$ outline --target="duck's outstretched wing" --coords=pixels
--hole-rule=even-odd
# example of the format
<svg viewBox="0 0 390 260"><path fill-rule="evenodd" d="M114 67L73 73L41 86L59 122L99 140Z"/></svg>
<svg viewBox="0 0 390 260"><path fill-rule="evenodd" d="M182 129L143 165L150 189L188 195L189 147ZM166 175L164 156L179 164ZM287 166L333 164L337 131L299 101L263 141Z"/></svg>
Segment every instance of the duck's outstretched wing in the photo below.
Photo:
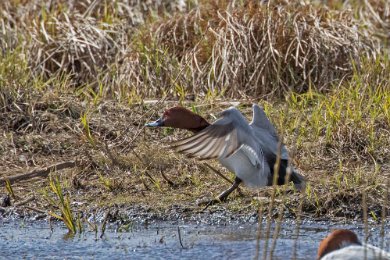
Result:
<svg viewBox="0 0 390 260"><path fill-rule="evenodd" d="M185 154L190 157L196 157L200 159L207 159L226 158L235 152L241 145L238 138L238 132L232 120L226 117L225 117L218 120L213 124L196 134L190 137L175 142L170 146L176 151Z"/></svg>
<svg viewBox="0 0 390 260"><path fill-rule="evenodd" d="M251 123L249 124L253 127L267 131L270 134L277 140L279 139L278 136L277 132L275 128L268 118L263 109L256 104L253 104L253 118Z"/></svg>
<svg viewBox="0 0 390 260"><path fill-rule="evenodd" d="M263 149L269 151L265 153L267 158L270 159L278 154L278 144L280 139L274 126L270 121L262 108L255 104L253 104L253 118L250 124L256 136L261 140ZM282 144L281 151L281 158L288 161L289 157L287 149L284 144Z"/></svg>

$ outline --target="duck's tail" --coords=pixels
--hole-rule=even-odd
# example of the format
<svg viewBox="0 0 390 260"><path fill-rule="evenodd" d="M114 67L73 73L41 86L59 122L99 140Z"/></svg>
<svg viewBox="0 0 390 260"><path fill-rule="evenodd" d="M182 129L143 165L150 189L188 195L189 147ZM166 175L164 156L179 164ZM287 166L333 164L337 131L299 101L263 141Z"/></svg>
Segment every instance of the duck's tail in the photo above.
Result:
<svg viewBox="0 0 390 260"><path fill-rule="evenodd" d="M280 161L279 172L277 182L278 185L283 185L291 181L294 183L295 188L301 192L305 190L306 186L306 181L304 176L299 173L293 167L288 165L288 160L282 160ZM273 167L271 167L271 174L269 175L268 182L267 186L272 186L273 184L273 180L274 176ZM288 174L290 174L289 178L287 179Z"/></svg>
<svg viewBox="0 0 390 260"><path fill-rule="evenodd" d="M295 170L296 169L291 168L292 171L290 176L290 180L293 182L296 189L302 192L305 191L306 185L306 181L303 175L302 175Z"/></svg>

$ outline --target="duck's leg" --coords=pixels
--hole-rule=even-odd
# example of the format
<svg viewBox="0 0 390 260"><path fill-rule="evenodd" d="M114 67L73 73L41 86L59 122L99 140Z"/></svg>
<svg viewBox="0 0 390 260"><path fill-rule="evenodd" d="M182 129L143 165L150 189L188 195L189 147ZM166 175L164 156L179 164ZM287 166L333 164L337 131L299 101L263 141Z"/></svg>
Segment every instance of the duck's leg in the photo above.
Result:
<svg viewBox="0 0 390 260"><path fill-rule="evenodd" d="M224 191L218 196L218 200L221 201L225 201L230 194L235 190L236 190L242 181L240 178L236 177L235 177L234 181L231 187Z"/></svg>
<svg viewBox="0 0 390 260"><path fill-rule="evenodd" d="M242 181L240 178L236 177L235 177L234 181L231 187L224 191L215 199L209 201L205 203L198 203L201 204L206 205L206 207L202 210L205 210L210 206L220 202L225 201L230 194L239 187L239 185Z"/></svg>

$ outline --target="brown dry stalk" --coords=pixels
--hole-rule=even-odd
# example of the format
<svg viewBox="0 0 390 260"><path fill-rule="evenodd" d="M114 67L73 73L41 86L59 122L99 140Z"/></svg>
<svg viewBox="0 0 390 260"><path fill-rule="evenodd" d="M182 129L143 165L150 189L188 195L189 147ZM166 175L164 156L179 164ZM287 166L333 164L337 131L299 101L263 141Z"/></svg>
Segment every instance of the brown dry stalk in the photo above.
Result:
<svg viewBox="0 0 390 260"><path fill-rule="evenodd" d="M23 180L30 179L36 177L46 177L52 172L62 170L68 168L72 168L77 166L79 162L75 161L67 161L63 162L48 166L44 168L39 169L35 169L32 171L25 173L17 175L9 176L0 178L0 183L4 182L9 179L10 183L14 183Z"/></svg>
<svg viewBox="0 0 390 260"><path fill-rule="evenodd" d="M205 165L209 168L215 173L222 178L228 182L228 183L233 184L233 181L232 181L226 177L221 173L213 167L207 163L204 163L204 165Z"/></svg>
<svg viewBox="0 0 390 260"><path fill-rule="evenodd" d="M256 238L256 251L254 259L259 259L260 247L260 242L262 233L262 229L263 211L263 204L261 200L259 198L258 216L258 228ZM258 192L258 197L260 197Z"/></svg>
<svg viewBox="0 0 390 260"><path fill-rule="evenodd" d="M34 200L36 198L33 196L30 197L24 200L17 203L14 203L14 206L18 207L28 203Z"/></svg>
<svg viewBox="0 0 390 260"><path fill-rule="evenodd" d="M36 212L44 214L47 214L47 212L43 210L33 207L29 206L25 206L26 209L29 209Z"/></svg>

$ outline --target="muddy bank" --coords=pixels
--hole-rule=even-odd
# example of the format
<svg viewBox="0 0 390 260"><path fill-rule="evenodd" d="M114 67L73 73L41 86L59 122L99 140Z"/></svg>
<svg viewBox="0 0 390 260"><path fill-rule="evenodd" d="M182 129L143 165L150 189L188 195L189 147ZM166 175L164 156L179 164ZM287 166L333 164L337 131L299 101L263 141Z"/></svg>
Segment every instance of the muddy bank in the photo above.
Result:
<svg viewBox="0 0 390 260"><path fill-rule="evenodd" d="M204 206L200 207L196 206L191 207L180 205L173 205L163 210L157 210L147 206L138 205L132 206L118 206L97 208L93 208L83 211L76 211L82 223L92 223L100 225L104 222L117 225L125 225L129 224L144 225L148 225L157 223L215 225L231 225L254 224L259 223L259 210L254 207L249 208L247 207L240 210L231 210L227 209L225 204L214 206L204 210ZM260 217L262 222L283 223L297 223L301 222L310 223L358 224L363 225L364 221L358 216L353 219L345 217L334 217L330 218L324 217L318 218L302 215L298 219L291 213L285 212L280 215L279 209L273 209L271 215L260 211ZM0 208L0 219L5 222L14 221L26 221L30 222L37 221L45 221L62 224L62 222L45 211L32 207L12 207L4 207ZM367 225L379 225L389 223L390 219L373 218L370 214L367 218Z"/></svg>

